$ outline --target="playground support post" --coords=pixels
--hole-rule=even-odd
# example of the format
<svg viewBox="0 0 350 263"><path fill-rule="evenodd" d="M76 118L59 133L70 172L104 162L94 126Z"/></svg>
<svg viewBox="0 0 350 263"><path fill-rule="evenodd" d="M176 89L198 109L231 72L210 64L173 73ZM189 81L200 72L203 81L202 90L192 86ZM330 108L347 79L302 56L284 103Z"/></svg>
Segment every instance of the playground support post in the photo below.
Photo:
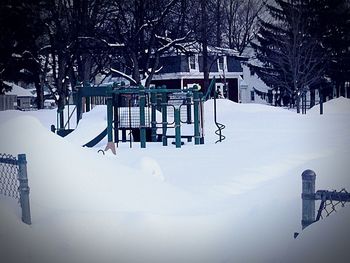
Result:
<svg viewBox="0 0 350 263"><path fill-rule="evenodd" d="M119 136L119 127L118 123L119 119L118 109L119 111L118 102L118 94L113 94L112 97L113 105L116 105L113 107L113 111L114 117L113 116L114 124L114 142L116 142L118 146Z"/></svg>
<svg viewBox="0 0 350 263"><path fill-rule="evenodd" d="M199 104L200 102L199 93L197 89L197 85L196 87L195 85L193 93L194 109L194 129L195 145L201 144L200 143L200 139L199 122Z"/></svg>
<svg viewBox="0 0 350 263"><path fill-rule="evenodd" d="M191 124L192 120L191 113L191 94L192 93L188 92L186 94L186 101L187 117L187 124Z"/></svg>
<svg viewBox="0 0 350 263"><path fill-rule="evenodd" d="M145 110L146 98L145 91L143 87L140 87L139 94L139 100L140 100L139 104L140 122L140 140L141 148L146 148L146 137L145 118Z"/></svg>
<svg viewBox="0 0 350 263"><path fill-rule="evenodd" d="M26 154L19 154L18 157L18 164L19 168L18 179L19 183L20 203L22 211L22 221L30 226L31 222L31 215L30 208L29 195L30 189L28 185L27 168Z"/></svg>
<svg viewBox="0 0 350 263"><path fill-rule="evenodd" d="M167 137L166 135L167 131L167 95L166 93L162 93L162 140L163 146L167 146Z"/></svg>
<svg viewBox="0 0 350 263"><path fill-rule="evenodd" d="M181 134L180 117L180 110L179 108L175 108L174 110L175 124L175 142L176 148L181 148Z"/></svg>
<svg viewBox="0 0 350 263"><path fill-rule="evenodd" d="M199 102L200 108L200 144L204 144L204 110L203 99L202 101L203 96L202 93L198 93L200 94L200 104Z"/></svg>
<svg viewBox="0 0 350 263"><path fill-rule="evenodd" d="M314 171L310 170L305 170L302 174L302 220L301 225L302 223L302 229L306 228L308 226L314 222L315 222L315 185L316 175Z"/></svg>
<svg viewBox="0 0 350 263"><path fill-rule="evenodd" d="M113 120L113 100L112 96L108 96L110 97L107 97L107 132L108 142L106 147L105 150L106 151L110 149L113 153L114 154L116 154L115 143L114 145L113 138L113 124L112 126Z"/></svg>
<svg viewBox="0 0 350 263"><path fill-rule="evenodd" d="M151 132L152 142L156 142L157 141L157 137L156 130L157 132L156 121L156 93L151 92L151 128L152 134Z"/></svg>

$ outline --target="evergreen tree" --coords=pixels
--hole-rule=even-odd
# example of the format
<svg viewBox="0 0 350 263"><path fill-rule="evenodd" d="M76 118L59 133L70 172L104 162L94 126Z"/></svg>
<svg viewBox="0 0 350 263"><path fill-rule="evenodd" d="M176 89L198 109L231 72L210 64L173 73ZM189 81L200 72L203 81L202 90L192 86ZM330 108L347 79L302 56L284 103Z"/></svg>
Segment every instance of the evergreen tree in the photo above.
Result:
<svg viewBox="0 0 350 263"><path fill-rule="evenodd" d="M292 100L297 102L297 110L300 111L299 104L300 99L303 93L319 83L324 75L326 54L322 50L320 41L311 33L312 29L311 25L313 16L309 1L305 0L276 0L276 5L267 5L267 9L273 21L266 21L260 20L261 27L257 36L257 42L251 44L256 52L257 59L262 63L252 66L257 74L266 84L282 94L290 96Z"/></svg>
<svg viewBox="0 0 350 263"><path fill-rule="evenodd" d="M315 15L313 16L312 33L322 44L322 49L326 52L328 56L326 72L326 76L332 80L332 86L336 87L337 96L345 95L345 83L350 81L350 11L350 4L348 0L311 0L310 5L312 10ZM323 89L324 95L333 95L333 88Z"/></svg>
<svg viewBox="0 0 350 263"><path fill-rule="evenodd" d="M26 4L24 1L16 0L8 0L0 2L0 86L1 92L9 89L3 82L4 80L16 82L21 81L29 83L34 83L37 89L37 94L41 94L41 88L39 82L40 65L37 59L38 55L38 51L36 43L40 29L36 24L30 9L30 4ZM42 100L37 100L39 109L43 107Z"/></svg>

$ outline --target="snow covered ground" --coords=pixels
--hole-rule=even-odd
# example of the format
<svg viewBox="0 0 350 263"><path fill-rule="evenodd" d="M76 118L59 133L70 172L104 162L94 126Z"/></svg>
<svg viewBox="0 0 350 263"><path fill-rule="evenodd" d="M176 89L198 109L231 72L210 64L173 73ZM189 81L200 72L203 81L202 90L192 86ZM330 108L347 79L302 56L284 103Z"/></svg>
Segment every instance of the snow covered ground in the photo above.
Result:
<svg viewBox="0 0 350 263"><path fill-rule="evenodd" d="M105 111L100 107L85 115L82 124L67 138L60 138L49 131L49 125L55 123L55 110L31 112L0 112L0 152L14 154L27 153L32 219L31 227L21 223L19 205L14 201L0 196L0 262L226 262L322 262L349 261L350 221L350 204L339 208L337 212L301 231L301 173L307 169L313 169L317 173L316 189L333 190L350 189L349 171L350 165L350 101L344 97L327 102L324 106L325 115L320 116L317 109L311 109L307 115L300 115L284 109L254 104L238 104L225 100L218 100L218 121L227 126L223 133L227 138L224 142L216 144L215 126L213 122L213 101L205 103L205 144L197 146L186 142L180 150L170 143L166 148L159 143L147 143L147 149L140 149L138 142L130 149L128 144L121 144L115 156L107 152L105 156L96 151L105 147L103 142L91 149L81 147L82 141L98 134L105 122ZM295 231L300 233L297 239L292 238Z"/></svg>

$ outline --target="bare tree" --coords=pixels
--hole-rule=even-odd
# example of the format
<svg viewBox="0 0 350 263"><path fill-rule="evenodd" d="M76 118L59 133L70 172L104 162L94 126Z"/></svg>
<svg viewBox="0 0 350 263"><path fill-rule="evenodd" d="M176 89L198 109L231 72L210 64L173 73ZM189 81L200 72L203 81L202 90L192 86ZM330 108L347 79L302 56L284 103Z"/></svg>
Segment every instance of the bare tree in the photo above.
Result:
<svg viewBox="0 0 350 263"><path fill-rule="evenodd" d="M235 49L241 54L250 42L254 39L259 28L257 21L259 16L264 12L264 8L265 4L263 0L226 0L226 5L225 16L227 25L226 34L228 41L228 46L233 49Z"/></svg>
<svg viewBox="0 0 350 263"><path fill-rule="evenodd" d="M299 101L302 94L312 86L320 82L324 73L326 57L325 53L321 52L320 44L317 38L312 37L309 31L308 14L307 4L303 3L289 2L282 0L278 0L279 7L269 6L269 11L277 20L273 23L261 21L261 27L256 41L260 43L253 43L253 47L256 49L257 57L260 61L260 65L251 65L255 70L261 79L269 86L287 93L297 101L297 108L299 113Z"/></svg>
<svg viewBox="0 0 350 263"><path fill-rule="evenodd" d="M180 48L179 44L187 41L190 31L186 29L184 20L185 18L186 2L178 0L150 0L128 1L114 0L112 6L115 11L112 19L109 20L110 26L114 34L109 41L119 42L122 46L119 61L123 69L112 68L114 73L127 78L134 84L139 84L143 83L146 87L150 85L153 75L160 69L159 60L160 56L172 48Z"/></svg>

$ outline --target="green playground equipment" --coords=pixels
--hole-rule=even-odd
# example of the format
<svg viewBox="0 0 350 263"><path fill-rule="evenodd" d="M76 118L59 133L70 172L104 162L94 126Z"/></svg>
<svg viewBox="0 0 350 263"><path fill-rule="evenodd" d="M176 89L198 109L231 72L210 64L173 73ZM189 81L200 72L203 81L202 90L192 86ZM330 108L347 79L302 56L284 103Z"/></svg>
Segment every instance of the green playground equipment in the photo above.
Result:
<svg viewBox="0 0 350 263"><path fill-rule="evenodd" d="M75 95L77 122L81 119L83 111L83 99L85 103L86 110L90 110L92 97L101 97L106 100L107 108L107 129L100 134L85 146L93 146L106 135L108 140L106 150L111 149L115 154L115 148L121 142L129 142L132 148L132 141L140 142L140 148L146 148L146 142L161 142L164 146L168 145L168 138L175 138L174 144L177 148L181 148L182 143L181 139L185 138L190 142L194 137L194 145L204 144L203 119L203 94L199 91L197 86L187 89L169 89L165 86L146 88L142 86L127 86L123 83L112 83L114 84L96 85L83 85L76 88L77 92ZM189 135L181 135L181 125L188 124L193 125L193 133ZM174 135L169 133L169 129L174 129ZM157 121L157 115L161 115L161 121ZM159 135L156 130L162 130Z"/></svg>

